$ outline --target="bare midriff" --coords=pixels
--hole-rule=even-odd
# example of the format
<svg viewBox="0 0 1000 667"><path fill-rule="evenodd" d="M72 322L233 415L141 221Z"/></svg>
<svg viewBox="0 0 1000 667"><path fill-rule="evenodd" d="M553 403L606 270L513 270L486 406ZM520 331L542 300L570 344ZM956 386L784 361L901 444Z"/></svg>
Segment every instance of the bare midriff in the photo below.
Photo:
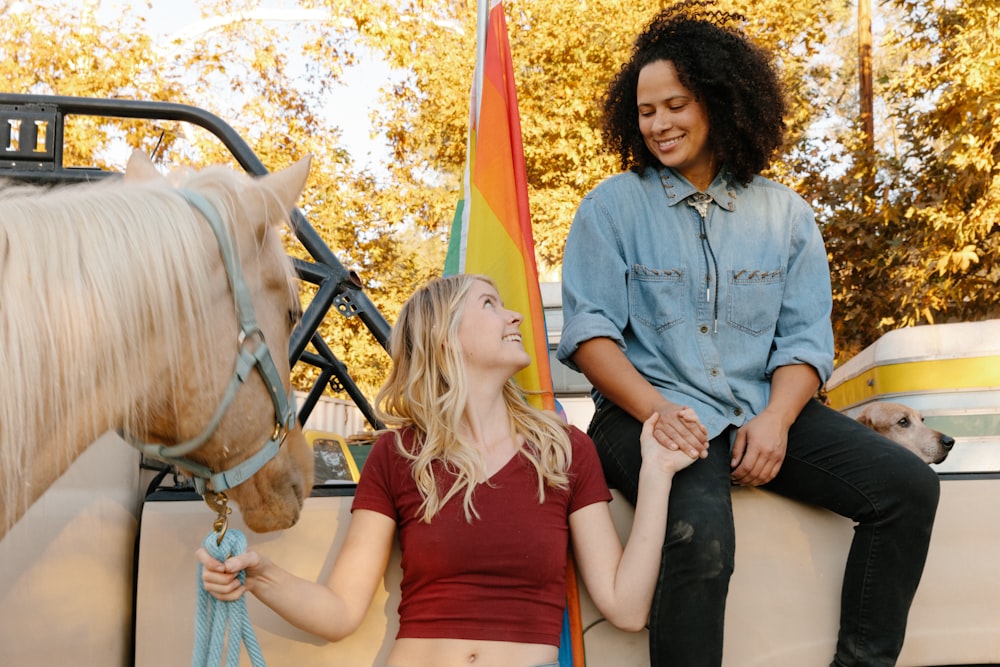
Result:
<svg viewBox="0 0 1000 667"><path fill-rule="evenodd" d="M558 661L558 648L552 645L494 641L431 638L401 638L396 641L385 663L386 667L532 667Z"/></svg>

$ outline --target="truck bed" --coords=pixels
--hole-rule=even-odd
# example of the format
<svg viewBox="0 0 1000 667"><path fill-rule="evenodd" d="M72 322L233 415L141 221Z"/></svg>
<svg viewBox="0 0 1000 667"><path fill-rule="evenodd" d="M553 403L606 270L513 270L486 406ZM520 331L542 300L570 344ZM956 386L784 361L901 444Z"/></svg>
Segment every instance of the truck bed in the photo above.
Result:
<svg viewBox="0 0 1000 667"><path fill-rule="evenodd" d="M192 494L157 492L139 506L135 497L141 487L133 450L112 436L93 446L0 544L0 665L72 664L105 667L173 667L190 662L193 643L197 565L193 553L211 529L214 514ZM851 521L756 489L734 488L734 509L737 531L737 563L727 609L726 667L818 667L828 664L835 641L841 577L852 530ZM942 496L924 577L914 603L900 667L1000 664L1000 581L994 570L1000 559L1000 535L994 509L1000 506L1000 474L942 474ZM249 604L251 618L269 665L380 665L395 630L400 577L398 553L394 553L384 582L358 634L332 645L293 629L252 598ZM354 486L350 482L316 488L295 528L266 535L246 533L251 544L302 577L324 580L345 535ZM647 664L645 632L624 634L603 621L583 590L582 601L587 659L589 667L639 667ZM620 533L627 533L632 514L629 504L617 494L611 506ZM244 529L237 512L230 526ZM132 646L133 580L134 584L134 655Z"/></svg>

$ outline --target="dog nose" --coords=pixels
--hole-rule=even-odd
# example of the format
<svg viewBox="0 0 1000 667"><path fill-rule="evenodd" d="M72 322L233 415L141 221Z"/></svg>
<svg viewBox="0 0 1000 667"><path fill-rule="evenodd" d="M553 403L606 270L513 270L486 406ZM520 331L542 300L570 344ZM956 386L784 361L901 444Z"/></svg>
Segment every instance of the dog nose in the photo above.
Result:
<svg viewBox="0 0 1000 667"><path fill-rule="evenodd" d="M954 445L955 441L953 437L946 435L942 434L939 439L940 444L947 450L951 450Z"/></svg>

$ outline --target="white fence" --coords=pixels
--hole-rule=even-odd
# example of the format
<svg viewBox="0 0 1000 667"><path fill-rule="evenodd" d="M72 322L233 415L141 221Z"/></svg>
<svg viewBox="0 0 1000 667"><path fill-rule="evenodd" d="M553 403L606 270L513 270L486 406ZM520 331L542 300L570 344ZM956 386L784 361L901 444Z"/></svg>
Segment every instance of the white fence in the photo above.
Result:
<svg viewBox="0 0 1000 667"><path fill-rule="evenodd" d="M349 400L335 398L323 395L313 409L303 429L331 432L346 437L363 432L371 428L361 411ZM303 392L296 392L296 400L301 407L308 395Z"/></svg>

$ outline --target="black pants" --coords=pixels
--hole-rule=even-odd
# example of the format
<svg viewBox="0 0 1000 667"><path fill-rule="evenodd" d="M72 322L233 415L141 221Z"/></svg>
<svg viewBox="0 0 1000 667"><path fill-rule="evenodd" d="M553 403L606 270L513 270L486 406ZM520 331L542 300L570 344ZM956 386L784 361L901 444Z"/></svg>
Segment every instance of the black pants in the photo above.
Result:
<svg viewBox="0 0 1000 667"><path fill-rule="evenodd" d="M914 454L817 401L809 402L789 431L787 453L778 475L765 488L797 500L824 507L857 522L844 576L838 643L832 664L836 667L885 667L894 666L903 642L908 612L923 570L939 496L938 475ZM729 436L725 432L711 442L709 456L677 474L673 483L661 569L649 622L651 667L713 667L721 665L726 597L734 563L735 537L731 499ZM595 415L588 431L596 443L608 483L622 492L634 505L641 457L638 438L642 424L617 407L606 402Z"/></svg>

